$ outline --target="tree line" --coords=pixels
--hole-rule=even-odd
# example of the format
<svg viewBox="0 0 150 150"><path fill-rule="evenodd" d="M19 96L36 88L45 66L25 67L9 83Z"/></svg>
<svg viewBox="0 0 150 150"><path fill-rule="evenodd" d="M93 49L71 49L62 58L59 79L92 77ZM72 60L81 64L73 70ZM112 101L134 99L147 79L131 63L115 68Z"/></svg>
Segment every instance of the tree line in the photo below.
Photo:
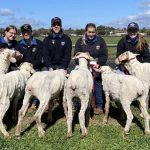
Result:
<svg viewBox="0 0 150 150"><path fill-rule="evenodd" d="M121 28L123 29L117 28L112 27L101 25L97 27L97 34L100 35L112 35L118 32L126 32L126 28ZM49 34L50 30L51 29L42 28L37 29L33 30L33 36L37 36L35 37L42 36L47 36ZM69 29L64 29L64 32L69 35L83 35L85 31L85 30L81 28L82 29L77 29L67 28ZM150 35L150 29L146 29L145 27L141 29L140 30L141 33L146 33L146 35ZM0 28L0 36L2 36L4 34L5 30L4 28ZM18 31L18 35L21 35L21 32L19 28Z"/></svg>

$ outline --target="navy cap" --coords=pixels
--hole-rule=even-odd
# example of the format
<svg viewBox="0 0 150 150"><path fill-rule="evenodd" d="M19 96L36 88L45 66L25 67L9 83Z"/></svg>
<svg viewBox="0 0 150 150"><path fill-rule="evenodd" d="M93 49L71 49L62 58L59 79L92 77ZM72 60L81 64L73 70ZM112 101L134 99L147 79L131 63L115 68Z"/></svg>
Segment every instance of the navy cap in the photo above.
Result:
<svg viewBox="0 0 150 150"><path fill-rule="evenodd" d="M61 26L62 26L62 22L60 18L59 17L55 17L51 19L51 26L52 26L56 23L57 23Z"/></svg>
<svg viewBox="0 0 150 150"><path fill-rule="evenodd" d="M127 28L127 31L130 32L131 31L135 32L139 31L139 27L137 23L133 22L129 23L129 24Z"/></svg>
<svg viewBox="0 0 150 150"><path fill-rule="evenodd" d="M31 25L27 24L25 24L21 26L21 32L27 31L27 30L32 32L32 28Z"/></svg>

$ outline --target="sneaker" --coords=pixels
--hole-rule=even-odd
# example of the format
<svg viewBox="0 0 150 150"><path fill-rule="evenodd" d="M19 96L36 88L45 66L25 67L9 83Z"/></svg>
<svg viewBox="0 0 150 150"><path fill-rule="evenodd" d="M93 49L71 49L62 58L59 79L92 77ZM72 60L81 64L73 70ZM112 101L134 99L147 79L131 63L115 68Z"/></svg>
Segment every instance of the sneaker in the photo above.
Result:
<svg viewBox="0 0 150 150"><path fill-rule="evenodd" d="M31 109L36 110L37 107L36 104L33 103L31 106Z"/></svg>
<svg viewBox="0 0 150 150"><path fill-rule="evenodd" d="M94 114L97 115L103 114L103 109L101 108L94 108Z"/></svg>

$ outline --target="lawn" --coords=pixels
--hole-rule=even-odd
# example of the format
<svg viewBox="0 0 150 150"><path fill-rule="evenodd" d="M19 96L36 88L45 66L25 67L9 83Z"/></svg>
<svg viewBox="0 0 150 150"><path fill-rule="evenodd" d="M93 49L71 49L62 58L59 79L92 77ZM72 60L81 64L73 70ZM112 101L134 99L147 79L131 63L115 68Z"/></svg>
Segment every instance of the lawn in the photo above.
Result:
<svg viewBox="0 0 150 150"><path fill-rule="evenodd" d="M79 124L80 123L76 122L72 138L68 139L66 136L67 130L66 121L62 111L55 110L53 114L55 120L53 124L46 124L45 121L46 114L44 114L43 121L43 125L46 131L46 136L43 138L39 138L35 122L33 122L33 116L35 112L32 110L29 111L25 117L23 125L23 132L21 138L19 139L14 135L15 131L16 124L14 124L10 121L6 121L6 125L9 127L8 132L12 134L12 138L8 140L4 139L0 132L0 146L1 150L138 150L150 150L150 135L144 135L143 130L144 132L144 121L140 116L137 107L132 106L132 110L135 117L131 126L130 135L125 136L123 133L123 128L126 122L119 119L119 113L114 104L112 103L108 125L103 125L102 121L103 119L103 115L93 116L88 129L88 133L87 137L83 138L81 136ZM109 49L109 64L113 62L115 56L116 50L114 46ZM112 38L104 37L107 43L116 43L120 38ZM76 40L74 37L73 41L75 42Z"/></svg>
<svg viewBox="0 0 150 150"><path fill-rule="evenodd" d="M43 121L43 125L46 129L46 136L42 139L38 137L36 126L33 122L33 111L28 112L24 120L23 129L23 133L20 139L17 139L14 135L15 127L11 127L9 131L12 135L12 139L8 140L3 138L2 134L0 134L0 144L1 150L58 150L113 150L149 150L150 144L150 136L144 135L143 131L144 125L143 119L140 118L138 109L132 106L132 111L134 112L135 118L131 126L130 135L124 135L123 132L124 121L121 122L118 115L118 111L113 103L112 104L109 120L109 125L103 125L102 121L103 115L93 116L91 123L88 129L88 133L87 137L83 138L81 136L79 124L76 122L73 134L73 137L68 139L66 135L67 130L65 117L61 115L61 118L57 119L55 118L55 123L51 125L50 123L46 128L46 125ZM55 111L54 115L58 115L63 114L63 112Z"/></svg>

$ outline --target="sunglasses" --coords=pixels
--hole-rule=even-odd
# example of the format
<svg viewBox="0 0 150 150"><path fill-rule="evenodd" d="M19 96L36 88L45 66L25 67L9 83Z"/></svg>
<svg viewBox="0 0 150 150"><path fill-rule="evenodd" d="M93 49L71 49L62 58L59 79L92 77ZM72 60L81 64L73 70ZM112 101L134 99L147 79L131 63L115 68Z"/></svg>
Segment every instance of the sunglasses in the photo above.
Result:
<svg viewBox="0 0 150 150"><path fill-rule="evenodd" d="M97 33L94 31L87 31L87 33Z"/></svg>

